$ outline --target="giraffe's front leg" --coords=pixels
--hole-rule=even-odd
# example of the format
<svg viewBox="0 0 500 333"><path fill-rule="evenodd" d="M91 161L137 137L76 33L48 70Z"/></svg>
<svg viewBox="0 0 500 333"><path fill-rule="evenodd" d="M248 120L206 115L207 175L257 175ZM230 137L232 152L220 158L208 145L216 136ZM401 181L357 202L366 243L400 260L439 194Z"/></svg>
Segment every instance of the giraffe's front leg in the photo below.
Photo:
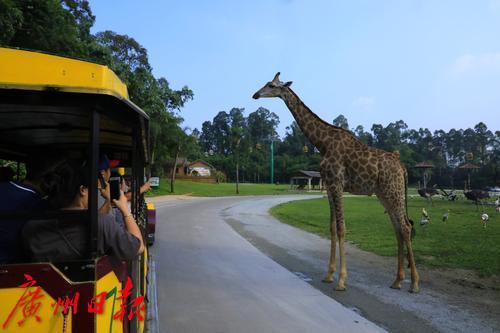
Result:
<svg viewBox="0 0 500 333"><path fill-rule="evenodd" d="M391 286L391 288L396 289L400 289L401 287L401 281L403 281L405 277L404 266L404 243L403 238L400 232L401 231L396 230L396 235L398 243L398 269L395 280Z"/></svg>
<svg viewBox="0 0 500 333"><path fill-rule="evenodd" d="M336 247L337 229L336 224L334 204L329 191L328 193L329 202L330 208L330 227L331 239L330 256L327 273L325 277L322 281L326 283L333 283L333 275L336 269Z"/></svg>
<svg viewBox="0 0 500 333"><path fill-rule="evenodd" d="M345 237L345 233L346 232L338 230L339 244L339 251L340 265L339 280L337 285L335 289L338 291L346 291L345 282L347 278L347 274L345 256L345 249L344 245Z"/></svg>

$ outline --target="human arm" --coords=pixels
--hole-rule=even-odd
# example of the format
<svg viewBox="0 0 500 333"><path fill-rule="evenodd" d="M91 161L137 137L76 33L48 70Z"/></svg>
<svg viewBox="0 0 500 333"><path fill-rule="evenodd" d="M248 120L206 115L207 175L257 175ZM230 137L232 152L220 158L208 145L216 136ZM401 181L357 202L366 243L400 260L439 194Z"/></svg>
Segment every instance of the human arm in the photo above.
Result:
<svg viewBox="0 0 500 333"><path fill-rule="evenodd" d="M146 181L140 188L140 194L142 194L150 190L151 189L151 185L149 181ZM132 192L129 192L125 193L126 198L127 196L128 201L131 201L132 199Z"/></svg>
<svg viewBox="0 0 500 333"><path fill-rule="evenodd" d="M151 188L151 184L149 180L143 184L140 188L140 194L144 194L142 193L149 191Z"/></svg>
<svg viewBox="0 0 500 333"><path fill-rule="evenodd" d="M140 241L140 244L137 255L143 253L145 248L141 232L130 209L128 205L128 201L122 190L120 192L120 197L118 200L114 199L113 201L116 206L122 214L125 225L127 231L134 236Z"/></svg>

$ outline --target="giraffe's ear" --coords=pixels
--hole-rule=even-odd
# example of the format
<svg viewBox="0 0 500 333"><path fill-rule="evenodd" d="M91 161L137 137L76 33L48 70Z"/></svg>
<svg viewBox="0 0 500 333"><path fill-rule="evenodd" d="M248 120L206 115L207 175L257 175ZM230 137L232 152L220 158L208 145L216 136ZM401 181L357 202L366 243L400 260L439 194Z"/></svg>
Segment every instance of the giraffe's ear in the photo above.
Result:
<svg viewBox="0 0 500 333"><path fill-rule="evenodd" d="M285 83L284 86L285 87L290 87L291 86L293 82L291 81L289 81Z"/></svg>

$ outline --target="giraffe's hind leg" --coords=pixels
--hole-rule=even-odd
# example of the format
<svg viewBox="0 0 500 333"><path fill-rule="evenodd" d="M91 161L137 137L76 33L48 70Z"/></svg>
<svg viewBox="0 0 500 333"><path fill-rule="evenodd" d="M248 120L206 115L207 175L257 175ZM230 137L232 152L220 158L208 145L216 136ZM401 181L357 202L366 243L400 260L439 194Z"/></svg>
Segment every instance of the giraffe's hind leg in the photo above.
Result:
<svg viewBox="0 0 500 333"><path fill-rule="evenodd" d="M331 231L331 238L330 257L329 261L328 268L326 275L322 282L327 283L332 283L333 281L333 274L335 273L336 269L336 231ZM335 230L336 226L334 225L330 227Z"/></svg>
<svg viewBox="0 0 500 333"><path fill-rule="evenodd" d="M407 244L406 239L407 239L406 234L411 242L411 225L406 223L406 215L404 206L404 202L400 202L400 196L394 195L394 193L387 194L378 195L382 204L389 213L389 216L395 232L398 246L398 262L396 276L394 281L390 287L394 289L401 289L401 282L405 279L404 260L404 245ZM410 258L410 253L408 250L408 260L410 264L413 260L413 257Z"/></svg>
<svg viewBox="0 0 500 333"><path fill-rule="evenodd" d="M408 291L412 293L418 293L419 291L419 276L417 271L413 252L412 248L411 233L411 228L407 228L403 230L403 235L404 241L407 247L408 255L408 259L410 267L411 273L411 285L409 290Z"/></svg>
<svg viewBox="0 0 500 333"><path fill-rule="evenodd" d="M395 280L391 286L391 288L396 289L400 289L401 287L401 281L403 281L405 277L404 264L404 241L402 236L399 230L396 230L396 235L398 243L398 267Z"/></svg>

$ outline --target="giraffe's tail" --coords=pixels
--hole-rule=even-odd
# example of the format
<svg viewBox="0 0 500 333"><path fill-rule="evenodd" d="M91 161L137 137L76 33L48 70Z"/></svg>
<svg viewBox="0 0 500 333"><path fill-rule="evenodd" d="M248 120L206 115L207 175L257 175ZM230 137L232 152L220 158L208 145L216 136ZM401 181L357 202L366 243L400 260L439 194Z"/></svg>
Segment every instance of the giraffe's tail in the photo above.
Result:
<svg viewBox="0 0 500 333"><path fill-rule="evenodd" d="M413 240L415 238L416 232L414 227L414 223L413 220L409 219L408 220L411 226L411 239Z"/></svg>

